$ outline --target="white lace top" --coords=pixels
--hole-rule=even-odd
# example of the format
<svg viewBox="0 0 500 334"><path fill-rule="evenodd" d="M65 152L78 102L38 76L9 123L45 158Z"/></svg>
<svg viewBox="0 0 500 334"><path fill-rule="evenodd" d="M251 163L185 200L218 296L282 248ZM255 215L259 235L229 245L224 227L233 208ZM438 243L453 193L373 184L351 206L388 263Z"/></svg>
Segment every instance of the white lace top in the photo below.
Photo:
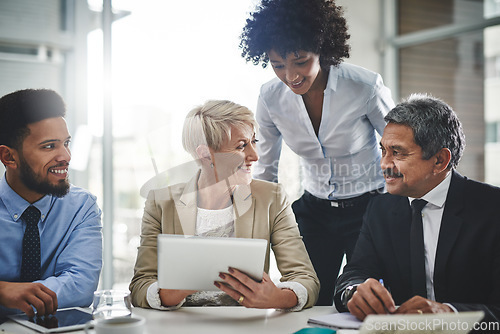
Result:
<svg viewBox="0 0 500 334"><path fill-rule="evenodd" d="M233 204L228 207L223 209L217 210L211 210L203 209L198 207L197 214L196 230L195 234L199 236L222 237L235 237L234 227L234 223Z"/></svg>

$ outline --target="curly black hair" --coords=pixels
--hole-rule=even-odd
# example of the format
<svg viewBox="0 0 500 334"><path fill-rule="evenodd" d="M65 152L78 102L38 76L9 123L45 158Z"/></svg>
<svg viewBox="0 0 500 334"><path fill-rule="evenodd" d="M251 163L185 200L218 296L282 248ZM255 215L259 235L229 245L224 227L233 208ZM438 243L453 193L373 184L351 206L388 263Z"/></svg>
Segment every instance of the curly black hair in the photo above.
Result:
<svg viewBox="0 0 500 334"><path fill-rule="evenodd" d="M284 59L289 53L302 50L319 54L321 67L326 68L331 65L338 66L344 58L348 58L350 48L347 42L350 36L347 32L346 19L342 16L343 12L341 6L336 6L333 0L262 0L261 3L246 21L246 25L243 29L239 46L242 50L242 57L256 65L260 63L265 68L269 62L267 53L272 49L279 53Z"/></svg>

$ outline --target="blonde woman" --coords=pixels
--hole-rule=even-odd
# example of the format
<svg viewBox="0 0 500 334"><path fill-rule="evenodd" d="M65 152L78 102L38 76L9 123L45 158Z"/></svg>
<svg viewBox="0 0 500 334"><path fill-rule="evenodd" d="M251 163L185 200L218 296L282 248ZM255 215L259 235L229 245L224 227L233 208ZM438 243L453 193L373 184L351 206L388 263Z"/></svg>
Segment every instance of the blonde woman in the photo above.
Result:
<svg viewBox="0 0 500 334"><path fill-rule="evenodd" d="M194 109L187 115L183 130L183 147L199 162L200 170L189 182L151 191L146 202L142 224L141 240L133 278L130 287L134 306L170 310L183 306L216 305L241 305L251 308L272 308L295 311L314 305L318 296L319 282L299 233L293 212L282 187L278 184L251 179L252 164L258 160L255 135L256 123L252 111L231 101L210 101ZM264 278L261 282L256 282L240 271L231 269L219 276L227 285L214 283L220 291L159 290L157 280L157 237L158 233L266 239L269 243L266 255ZM282 276L279 284L274 284L268 276L271 247Z"/></svg>

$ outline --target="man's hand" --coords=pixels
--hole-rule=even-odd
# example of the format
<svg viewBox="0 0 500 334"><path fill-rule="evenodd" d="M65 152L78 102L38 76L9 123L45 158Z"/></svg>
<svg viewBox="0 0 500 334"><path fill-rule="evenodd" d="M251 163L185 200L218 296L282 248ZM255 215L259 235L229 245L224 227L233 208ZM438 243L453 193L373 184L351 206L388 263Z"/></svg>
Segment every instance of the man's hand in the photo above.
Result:
<svg viewBox="0 0 500 334"><path fill-rule="evenodd" d="M428 313L439 313L454 312L449 306L433 301L427 299L420 296L414 296L399 307L395 313L400 314L412 314L419 313L417 314Z"/></svg>
<svg viewBox="0 0 500 334"><path fill-rule="evenodd" d="M396 310L394 301L391 295L387 289L375 279L370 278L358 286L356 291L348 302L347 306L351 314L352 314L362 321L368 314L381 314L394 313Z"/></svg>
<svg viewBox="0 0 500 334"><path fill-rule="evenodd" d="M30 317L34 317L33 306L37 311L37 315L46 315L55 314L58 307L57 297L54 292L40 283L26 283L4 282L0 282L0 305L10 308L18 309L26 313Z"/></svg>

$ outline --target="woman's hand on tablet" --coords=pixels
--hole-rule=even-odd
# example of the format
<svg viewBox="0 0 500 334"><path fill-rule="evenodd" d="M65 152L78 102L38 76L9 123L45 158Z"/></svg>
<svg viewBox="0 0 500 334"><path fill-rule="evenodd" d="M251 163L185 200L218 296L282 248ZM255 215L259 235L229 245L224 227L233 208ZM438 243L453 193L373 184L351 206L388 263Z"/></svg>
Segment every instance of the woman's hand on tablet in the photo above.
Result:
<svg viewBox="0 0 500 334"><path fill-rule="evenodd" d="M229 268L229 273L220 273L219 277L227 284L222 284L218 282L214 282L215 286L226 293L242 305L249 308L271 308L286 309L291 308L297 305L298 300L295 294L292 290L278 288L272 281L267 273L263 272L263 278L261 282L257 282L252 278L236 269Z"/></svg>
<svg viewBox="0 0 500 334"><path fill-rule="evenodd" d="M177 305L185 298L189 295L193 294L194 293L198 291L194 290L182 290L164 289L160 289L159 292L161 302L162 306L168 307Z"/></svg>

